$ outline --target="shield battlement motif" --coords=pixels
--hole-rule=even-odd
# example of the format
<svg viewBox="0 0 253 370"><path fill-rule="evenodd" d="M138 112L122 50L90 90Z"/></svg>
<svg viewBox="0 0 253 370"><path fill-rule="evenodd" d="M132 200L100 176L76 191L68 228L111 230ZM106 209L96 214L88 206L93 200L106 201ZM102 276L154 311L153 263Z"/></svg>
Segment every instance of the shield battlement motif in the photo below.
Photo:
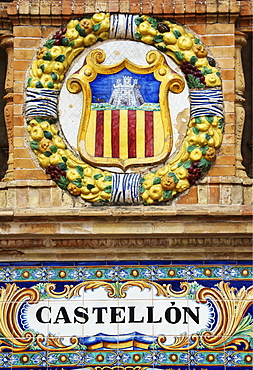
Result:
<svg viewBox="0 0 253 370"><path fill-rule="evenodd" d="M163 55L159 51L151 50L146 55L147 65L140 66L125 58L116 64L112 65L105 65L106 54L103 50L94 49L86 57L83 67L68 79L67 88L72 93L83 92L83 106L78 135L78 150L83 159L94 165L116 167L121 168L123 171L133 166L146 165L158 163L166 159L170 154L173 143L173 138L168 97L168 92L179 93L184 89L184 79L169 67Z"/></svg>

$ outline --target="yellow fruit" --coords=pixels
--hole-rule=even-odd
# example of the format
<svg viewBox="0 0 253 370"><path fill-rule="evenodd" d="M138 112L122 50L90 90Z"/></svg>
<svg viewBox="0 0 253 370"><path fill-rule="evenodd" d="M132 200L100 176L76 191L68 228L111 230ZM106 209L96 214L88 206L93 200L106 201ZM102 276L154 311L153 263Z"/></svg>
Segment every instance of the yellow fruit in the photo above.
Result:
<svg viewBox="0 0 253 370"><path fill-rule="evenodd" d="M105 13L97 13L92 16L92 21L95 23L99 23L104 20L105 16Z"/></svg>
<svg viewBox="0 0 253 370"><path fill-rule="evenodd" d="M157 31L153 28L151 26L149 22L147 21L142 22L139 26L139 31L143 36L148 35L150 35L154 37L157 33Z"/></svg>
<svg viewBox="0 0 253 370"><path fill-rule="evenodd" d="M179 36L177 43L180 49L184 50L188 49L192 49L191 48L193 44L193 42L191 38L186 36L181 36L180 38Z"/></svg>
<svg viewBox="0 0 253 370"><path fill-rule="evenodd" d="M142 37L141 41L147 44L153 44L154 43L153 38L154 37L149 35L147 36Z"/></svg>
<svg viewBox="0 0 253 370"><path fill-rule="evenodd" d="M177 40L175 36L172 32L165 32L163 35L163 39L165 44L167 45L170 44L170 45L172 44L176 44Z"/></svg>

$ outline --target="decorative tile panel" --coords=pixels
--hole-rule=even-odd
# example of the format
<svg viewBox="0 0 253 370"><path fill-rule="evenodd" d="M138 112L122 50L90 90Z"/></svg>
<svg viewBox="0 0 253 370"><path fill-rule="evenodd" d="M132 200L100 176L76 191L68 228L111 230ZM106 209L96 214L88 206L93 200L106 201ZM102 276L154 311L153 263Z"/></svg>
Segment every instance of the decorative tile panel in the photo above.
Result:
<svg viewBox="0 0 253 370"><path fill-rule="evenodd" d="M0 367L10 369L84 369L97 370L118 369L139 370L152 368L157 369L250 369L252 364L252 329L253 267L249 262L205 262L197 261L186 264L180 261L144 262L139 263L127 262L118 262L94 263L90 262L70 263L48 263L0 264L0 330L1 340Z"/></svg>

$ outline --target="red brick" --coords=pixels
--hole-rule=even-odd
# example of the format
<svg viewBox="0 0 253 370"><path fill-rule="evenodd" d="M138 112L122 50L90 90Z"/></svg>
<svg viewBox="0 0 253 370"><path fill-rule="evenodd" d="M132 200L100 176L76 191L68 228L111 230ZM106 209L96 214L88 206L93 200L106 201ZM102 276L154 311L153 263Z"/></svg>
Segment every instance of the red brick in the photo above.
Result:
<svg viewBox="0 0 253 370"><path fill-rule="evenodd" d="M17 169L33 169L37 168L35 164L32 159L26 159L14 158L14 168Z"/></svg>
<svg viewBox="0 0 253 370"><path fill-rule="evenodd" d="M235 147L234 145L222 144L222 145L219 150L219 154L221 155L225 154L223 155L234 155L235 153Z"/></svg>
<svg viewBox="0 0 253 370"><path fill-rule="evenodd" d="M113 0L109 1L109 12L115 12L115 13L119 11L119 5L118 0Z"/></svg>
<svg viewBox="0 0 253 370"><path fill-rule="evenodd" d="M228 167L222 166L215 166L213 167L212 167L208 174L211 176L234 176L235 174L235 167L233 166L226 166Z"/></svg>
<svg viewBox="0 0 253 370"><path fill-rule="evenodd" d="M74 3L74 14L77 15L83 15L84 13L84 1L82 0L75 0Z"/></svg>
<svg viewBox="0 0 253 370"><path fill-rule="evenodd" d="M163 5L164 1L158 0L154 0L153 7L153 13L156 14L162 14L163 12Z"/></svg>
<svg viewBox="0 0 253 370"><path fill-rule="evenodd" d="M200 0L196 0L196 13L198 14L207 12L206 11L206 6L204 1Z"/></svg>
<svg viewBox="0 0 253 370"><path fill-rule="evenodd" d="M220 187L219 185L211 184L210 185L210 200L209 198L210 204L219 204L220 198Z"/></svg>
<svg viewBox="0 0 253 370"><path fill-rule="evenodd" d="M215 161L215 165L235 165L235 157L233 156L218 156Z"/></svg>
<svg viewBox="0 0 253 370"><path fill-rule="evenodd" d="M177 204L197 204L198 201L197 196L197 186L192 186L186 195L180 197L180 199L178 199Z"/></svg>
<svg viewBox="0 0 253 370"><path fill-rule="evenodd" d="M129 11L129 1L127 0L121 0L119 4L120 6L120 13L128 13Z"/></svg>
<svg viewBox="0 0 253 370"><path fill-rule="evenodd" d="M201 39L203 42L205 44L209 46L213 45L214 46L229 46L234 45L235 39L234 41L234 36L230 35L204 35L206 36L202 36Z"/></svg>
<svg viewBox="0 0 253 370"><path fill-rule="evenodd" d="M27 170L14 170L14 177L17 181L19 179L32 180L44 180L48 179L48 176L41 170L29 170L25 169Z"/></svg>
<svg viewBox="0 0 253 370"><path fill-rule="evenodd" d="M41 37L41 29L38 27L34 27L20 26L17 26L13 27L13 32L14 36L25 37Z"/></svg>

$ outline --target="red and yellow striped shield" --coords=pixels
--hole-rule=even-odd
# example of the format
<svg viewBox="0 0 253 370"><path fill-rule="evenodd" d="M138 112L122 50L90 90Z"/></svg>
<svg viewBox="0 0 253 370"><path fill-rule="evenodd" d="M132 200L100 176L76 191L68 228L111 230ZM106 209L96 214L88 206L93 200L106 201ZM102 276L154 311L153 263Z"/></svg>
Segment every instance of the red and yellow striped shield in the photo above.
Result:
<svg viewBox="0 0 253 370"><path fill-rule="evenodd" d="M99 159L99 160L111 158L120 161L122 165L130 159L133 164L137 159L151 158L156 157L163 151L164 141L164 131L160 111L151 111L128 109L117 109L113 110L91 110L89 123L87 128L86 137L86 145L87 153L91 156Z"/></svg>
<svg viewBox="0 0 253 370"><path fill-rule="evenodd" d="M88 54L83 67L68 80L67 86L70 92L75 93L83 91L83 108L78 137L78 147L80 155L88 162L97 166L119 167L124 170L130 167L141 165L148 165L158 163L167 158L171 151L172 145L172 128L168 100L168 91L181 92L185 86L181 77L169 68L162 54L157 51L149 52L146 57L148 66L139 66L125 59L114 65L101 65L105 57L103 50L97 49ZM132 73L137 89L139 88L137 75L141 75L140 80L143 81L143 75L152 74L155 83L159 82L159 90L157 94L158 103L150 103L139 96L135 99L139 101L134 107L130 94L123 95L125 89L129 88L131 77L128 75ZM99 75L112 75L116 73L113 94L116 87L122 90L119 94L108 100L101 103L94 103L91 85ZM121 71L127 71L128 76L122 76L125 80L125 86L117 77ZM114 102L118 100L118 105Z"/></svg>

